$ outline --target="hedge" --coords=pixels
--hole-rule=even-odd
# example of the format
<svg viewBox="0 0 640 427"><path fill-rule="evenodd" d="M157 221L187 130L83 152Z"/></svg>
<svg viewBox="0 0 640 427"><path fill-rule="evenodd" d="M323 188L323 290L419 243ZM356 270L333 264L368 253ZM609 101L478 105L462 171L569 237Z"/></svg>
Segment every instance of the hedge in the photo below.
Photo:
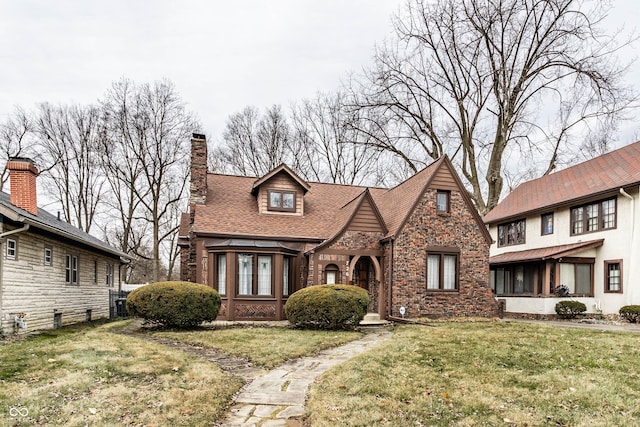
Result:
<svg viewBox="0 0 640 427"><path fill-rule="evenodd" d="M286 314L290 323L299 328L332 330L337 329L351 329L358 325L365 315L369 304L369 296L367 290L351 285L332 285L311 286L297 291L289 297L285 307Z"/></svg>
<svg viewBox="0 0 640 427"><path fill-rule="evenodd" d="M568 319L574 318L578 315L583 314L587 309L585 304L581 302L575 301L561 301L556 304L555 309L556 312L561 318Z"/></svg>
<svg viewBox="0 0 640 427"><path fill-rule="evenodd" d="M640 319L640 305L628 305L620 308L619 313L621 317L631 323L639 323Z"/></svg>
<svg viewBox="0 0 640 427"><path fill-rule="evenodd" d="M169 281L167 282L158 282L143 286L133 291L128 295L126 303L127 312L131 315L141 317L147 320L167 326L182 327L193 327L207 321L213 321L217 317L221 304L221 300L217 291L205 285L181 281Z"/></svg>

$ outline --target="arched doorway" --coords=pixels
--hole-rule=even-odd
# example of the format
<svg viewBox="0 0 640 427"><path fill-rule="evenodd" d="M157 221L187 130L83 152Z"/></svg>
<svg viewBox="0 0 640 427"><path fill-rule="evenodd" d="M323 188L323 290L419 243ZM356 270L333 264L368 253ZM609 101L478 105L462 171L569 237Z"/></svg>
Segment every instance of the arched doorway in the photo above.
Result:
<svg viewBox="0 0 640 427"><path fill-rule="evenodd" d="M378 279L379 275L378 273L379 265L376 265L373 258L368 256L356 256L352 261L351 283L368 291L370 298L368 311L374 313L378 313L378 302L380 282Z"/></svg>

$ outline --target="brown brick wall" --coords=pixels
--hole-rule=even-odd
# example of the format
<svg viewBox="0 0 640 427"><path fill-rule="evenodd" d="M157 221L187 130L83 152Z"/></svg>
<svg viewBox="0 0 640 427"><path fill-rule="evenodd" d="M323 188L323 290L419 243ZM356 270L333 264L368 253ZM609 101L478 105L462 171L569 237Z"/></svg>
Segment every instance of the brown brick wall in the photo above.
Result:
<svg viewBox="0 0 640 427"><path fill-rule="evenodd" d="M489 245L460 193L456 191L451 191L451 212L447 215L436 215L436 190L427 190L423 200L419 203L395 241L394 247L392 305L392 316L400 316L399 309L403 305L406 309L405 317L429 317L494 316L498 315L498 305L488 285L489 265ZM456 247L460 248L459 263L459 288L457 292L442 292L426 291L426 250L427 246Z"/></svg>

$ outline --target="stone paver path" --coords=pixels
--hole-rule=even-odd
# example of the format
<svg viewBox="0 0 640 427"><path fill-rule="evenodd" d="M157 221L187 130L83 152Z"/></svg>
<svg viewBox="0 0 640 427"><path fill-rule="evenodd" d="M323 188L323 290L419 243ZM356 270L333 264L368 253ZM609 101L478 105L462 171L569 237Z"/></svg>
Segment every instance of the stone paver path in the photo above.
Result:
<svg viewBox="0 0 640 427"><path fill-rule="evenodd" d="M324 350L313 356L288 361L272 370L256 377L241 390L234 403L227 417L221 425L226 426L258 426L262 427L285 426L293 427L301 425L300 419L304 414L304 406L307 392L311 384L322 374L331 368L347 360L379 345L391 336L391 331L379 329L367 333L360 339L335 348Z"/></svg>

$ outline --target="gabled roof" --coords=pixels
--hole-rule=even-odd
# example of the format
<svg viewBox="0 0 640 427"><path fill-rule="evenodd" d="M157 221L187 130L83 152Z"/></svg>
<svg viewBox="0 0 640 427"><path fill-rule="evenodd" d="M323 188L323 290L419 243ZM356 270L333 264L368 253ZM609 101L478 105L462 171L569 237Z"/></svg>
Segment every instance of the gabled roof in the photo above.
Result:
<svg viewBox="0 0 640 427"><path fill-rule="evenodd" d="M123 252L98 239L49 213L42 208L38 208L38 214L34 215L23 209L11 204L9 195L0 191L0 214L12 221L22 223L31 227L49 232L61 237L78 243L83 244L121 258L130 259L130 256Z"/></svg>
<svg viewBox="0 0 640 427"><path fill-rule="evenodd" d="M576 203L584 199L618 191L618 189L640 184L640 142L636 142L598 157L559 171L521 184L504 198L500 203L483 218L484 222L488 224L510 219L539 211L547 210Z"/></svg>
<svg viewBox="0 0 640 427"><path fill-rule="evenodd" d="M309 188L304 198L304 215L291 215L260 213L253 193L257 186L276 174L289 168L280 167L261 178L214 174L207 174L207 190L206 205L196 205L193 232L202 237L223 237L283 240L302 240L315 243L311 247L336 237L344 231L364 201L369 199L375 214L380 218L385 239L396 236L421 200L433 177L443 167L449 168L482 233L491 242L489 234L472 204L449 159L445 156L400 184L391 189L324 183L303 183ZM188 216L183 216L182 230L187 231Z"/></svg>
<svg viewBox="0 0 640 427"><path fill-rule="evenodd" d="M507 264L509 263L534 261L550 259L557 259L570 256L588 249L602 246L604 239L598 239L584 242L580 242L550 247L546 247L520 251L509 252L493 256L489 259L490 264Z"/></svg>
<svg viewBox="0 0 640 427"><path fill-rule="evenodd" d="M255 181L253 185L251 190L253 195L257 194L259 187L270 179L276 175L281 172L286 174L293 180L299 184L303 189L303 193L306 193L310 188L309 184L301 178L292 170L286 165L283 163L277 167L260 178Z"/></svg>

